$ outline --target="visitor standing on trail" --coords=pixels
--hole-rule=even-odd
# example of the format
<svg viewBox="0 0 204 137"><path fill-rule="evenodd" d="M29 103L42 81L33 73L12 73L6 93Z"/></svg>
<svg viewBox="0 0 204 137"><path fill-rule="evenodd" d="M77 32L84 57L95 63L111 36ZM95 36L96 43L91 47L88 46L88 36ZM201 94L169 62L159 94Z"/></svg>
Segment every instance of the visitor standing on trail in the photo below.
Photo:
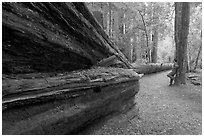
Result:
<svg viewBox="0 0 204 137"><path fill-rule="evenodd" d="M172 84L174 79L175 79L174 75L175 76L177 72L179 65L178 67L177 61L175 58L173 62L173 67L171 72L167 75L170 79L170 83L169 86L173 85Z"/></svg>

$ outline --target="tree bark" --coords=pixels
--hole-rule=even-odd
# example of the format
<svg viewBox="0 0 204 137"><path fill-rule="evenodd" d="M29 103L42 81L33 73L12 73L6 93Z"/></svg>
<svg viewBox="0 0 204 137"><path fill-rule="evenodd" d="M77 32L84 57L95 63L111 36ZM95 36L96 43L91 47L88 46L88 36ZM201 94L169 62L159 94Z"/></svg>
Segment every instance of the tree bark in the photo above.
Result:
<svg viewBox="0 0 204 137"><path fill-rule="evenodd" d="M137 63L133 63L134 71L140 74L150 74L160 72L162 71L169 70L172 68L172 63L154 63L142 64L138 65Z"/></svg>
<svg viewBox="0 0 204 137"><path fill-rule="evenodd" d="M109 2L109 36L111 39L112 35L112 22L111 19L112 21L111 10L111 2Z"/></svg>
<svg viewBox="0 0 204 137"><path fill-rule="evenodd" d="M39 3L41 2L34 3L30 3L3 3L2 6L2 59L3 73L20 73L43 72L70 71L80 69L86 69L96 64L101 60L110 56L115 55L120 60L126 64L128 68L132 68L130 64L115 44L110 40L108 36L97 22L84 3Z"/></svg>
<svg viewBox="0 0 204 137"><path fill-rule="evenodd" d="M175 34L176 52L176 58L178 62L179 67L176 75L175 82L176 85L182 84L186 84L186 77L185 72L186 74L187 55L186 57L187 51L187 39L189 31L189 20L190 16L189 11L190 13L190 7L189 3L185 2L176 2L175 5Z"/></svg>
<svg viewBox="0 0 204 137"><path fill-rule="evenodd" d="M195 70L198 64L198 58L199 60L200 53L202 49L202 42L199 48L198 54L196 60L194 70ZM200 37L202 41L202 29L201 31L201 34Z"/></svg>
<svg viewBox="0 0 204 137"><path fill-rule="evenodd" d="M129 69L113 68L104 68L98 67L92 69L77 71L70 73L62 73L52 76L40 74L36 75L30 74L23 74L10 78L2 76L2 134L16 135L17 134L35 134L33 135L39 134L43 135L48 134L73 134L73 131L77 131L81 129L89 124L94 123L93 121L113 113L118 114L122 112L125 112L135 105L135 96L139 90L139 80L141 76Z"/></svg>
<svg viewBox="0 0 204 137"><path fill-rule="evenodd" d="M200 53L202 49L201 50L202 46L202 43L199 48L198 53L195 64L194 69L195 70L197 68L199 56L200 56Z"/></svg>
<svg viewBox="0 0 204 137"><path fill-rule="evenodd" d="M190 59L190 53L187 47L187 65L186 63L187 67L186 69L188 69L186 71L187 73L190 72L191 68L190 67L190 61L191 57Z"/></svg>
<svg viewBox="0 0 204 137"><path fill-rule="evenodd" d="M154 29L153 41L153 45L152 49L151 58L152 60L151 61L152 63L156 63L157 61L157 54L158 40L158 29L156 26Z"/></svg>
<svg viewBox="0 0 204 137"><path fill-rule="evenodd" d="M146 44L147 48L146 55L148 59L149 63L151 61L150 58L149 45L149 41L148 37L146 24L144 20L144 18L141 12L138 10L139 13L142 19L142 20L144 27L146 39Z"/></svg>

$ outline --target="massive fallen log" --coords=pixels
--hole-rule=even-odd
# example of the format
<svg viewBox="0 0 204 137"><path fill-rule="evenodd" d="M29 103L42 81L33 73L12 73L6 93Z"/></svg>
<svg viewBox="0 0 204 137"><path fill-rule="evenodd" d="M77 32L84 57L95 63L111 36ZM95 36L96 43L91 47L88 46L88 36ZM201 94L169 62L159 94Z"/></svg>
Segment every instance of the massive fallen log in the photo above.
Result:
<svg viewBox="0 0 204 137"><path fill-rule="evenodd" d="M4 2L2 5L2 56L3 73L11 74L16 73L46 72L61 71L72 71L72 70L89 68L104 58L114 55L126 65L126 67L131 68L130 64L124 56L109 38L88 10L84 3L12 3L8 3Z"/></svg>
<svg viewBox="0 0 204 137"><path fill-rule="evenodd" d="M94 69L79 71L75 71L71 73L65 73L54 76L49 76L45 74L38 75L34 74L21 74L17 75L11 79L10 76L3 75L3 93L2 106L3 110L2 115L2 133L11 135L18 134L69 134L76 131L98 118L114 112L119 112L127 110L133 105L134 105L135 95L139 90L138 80L140 79L139 75L130 69L110 68L92 68Z"/></svg>
<svg viewBox="0 0 204 137"><path fill-rule="evenodd" d="M150 63L146 64L142 64L136 65L138 64L132 64L134 71L140 74L147 74L156 73L158 72L172 69L172 65L174 64L171 63Z"/></svg>
<svg viewBox="0 0 204 137"><path fill-rule="evenodd" d="M92 15L88 10L84 3L3 3L2 5L2 68L3 72L2 87L2 134L69 134L77 130L90 123L94 120L113 112L123 111L134 105L134 96L139 90L139 85L138 80L140 75L130 69L110 68L101 68L95 66L108 66L111 61L116 59L121 61L124 68L133 68L127 60L114 44L108 37Z"/></svg>

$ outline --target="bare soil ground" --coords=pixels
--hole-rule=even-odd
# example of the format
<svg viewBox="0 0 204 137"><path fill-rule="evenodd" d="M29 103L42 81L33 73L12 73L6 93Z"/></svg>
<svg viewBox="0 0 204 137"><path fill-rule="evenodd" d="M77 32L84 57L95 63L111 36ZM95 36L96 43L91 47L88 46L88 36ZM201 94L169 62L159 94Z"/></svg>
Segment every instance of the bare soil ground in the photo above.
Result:
<svg viewBox="0 0 204 137"><path fill-rule="evenodd" d="M168 86L169 80L166 75L169 71L148 75L143 77L140 81L140 91L136 96L135 101L136 105L130 110L121 114L109 116L104 119L98 120L95 124L91 125L76 134L83 134L108 135L112 134L116 135L120 134L126 135L130 135L134 134L139 135L198 135L202 134L202 89L201 85L197 86L193 85L190 81L187 81L187 85L175 86Z"/></svg>

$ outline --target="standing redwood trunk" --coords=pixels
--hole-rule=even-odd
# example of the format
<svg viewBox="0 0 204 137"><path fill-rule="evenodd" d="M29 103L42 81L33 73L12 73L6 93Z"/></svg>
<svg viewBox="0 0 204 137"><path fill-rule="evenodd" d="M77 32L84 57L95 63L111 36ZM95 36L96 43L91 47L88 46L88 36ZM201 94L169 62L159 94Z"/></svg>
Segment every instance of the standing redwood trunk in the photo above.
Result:
<svg viewBox="0 0 204 137"><path fill-rule="evenodd" d="M144 27L146 39L146 44L147 48L146 53L146 57L148 58L148 62L152 61L150 59L150 54L149 45L148 41L149 41L147 32L147 28L146 24L144 20L144 16L142 15L141 11L138 10L139 13L142 19L142 20Z"/></svg>
<svg viewBox="0 0 204 137"><path fill-rule="evenodd" d="M186 71L187 73L190 72L191 68L190 67L190 61L191 59L189 49L187 47L187 70Z"/></svg>
<svg viewBox="0 0 204 137"><path fill-rule="evenodd" d="M159 21L158 14L156 12L156 6L155 8L152 4L152 11L153 9L152 18L153 20L152 21L156 24L158 24L155 26L153 26L153 30L151 31L153 31L152 42L151 59L151 62L154 63L158 62L157 61L157 54L158 40L158 35L159 31L158 30L159 26L158 25L159 25Z"/></svg>
<svg viewBox="0 0 204 137"><path fill-rule="evenodd" d="M200 56L200 53L202 49L201 50L202 46L202 43L199 48L198 54L196 60L194 70L197 68L199 56Z"/></svg>
<svg viewBox="0 0 204 137"><path fill-rule="evenodd" d="M156 26L154 29L153 42L153 46L151 55L151 59L152 63L156 63L157 61L157 54L158 40L158 29Z"/></svg>
<svg viewBox="0 0 204 137"><path fill-rule="evenodd" d="M112 24L111 26L112 21L110 20L112 20L111 13L111 3L109 1L109 36L111 39L112 31Z"/></svg>
<svg viewBox="0 0 204 137"><path fill-rule="evenodd" d="M199 48L198 54L196 60L194 70L195 70L198 64L198 60L200 55L200 53L202 49L202 43ZM202 38L202 30L201 32L201 40Z"/></svg>
<svg viewBox="0 0 204 137"><path fill-rule="evenodd" d="M179 68L178 67L178 72L176 75L175 84L179 85L180 84L186 84L185 78L187 58L186 53L187 55L187 39L189 31L189 17L190 7L189 3L185 2L176 2L175 5L175 34L176 52L176 58L178 62Z"/></svg>

